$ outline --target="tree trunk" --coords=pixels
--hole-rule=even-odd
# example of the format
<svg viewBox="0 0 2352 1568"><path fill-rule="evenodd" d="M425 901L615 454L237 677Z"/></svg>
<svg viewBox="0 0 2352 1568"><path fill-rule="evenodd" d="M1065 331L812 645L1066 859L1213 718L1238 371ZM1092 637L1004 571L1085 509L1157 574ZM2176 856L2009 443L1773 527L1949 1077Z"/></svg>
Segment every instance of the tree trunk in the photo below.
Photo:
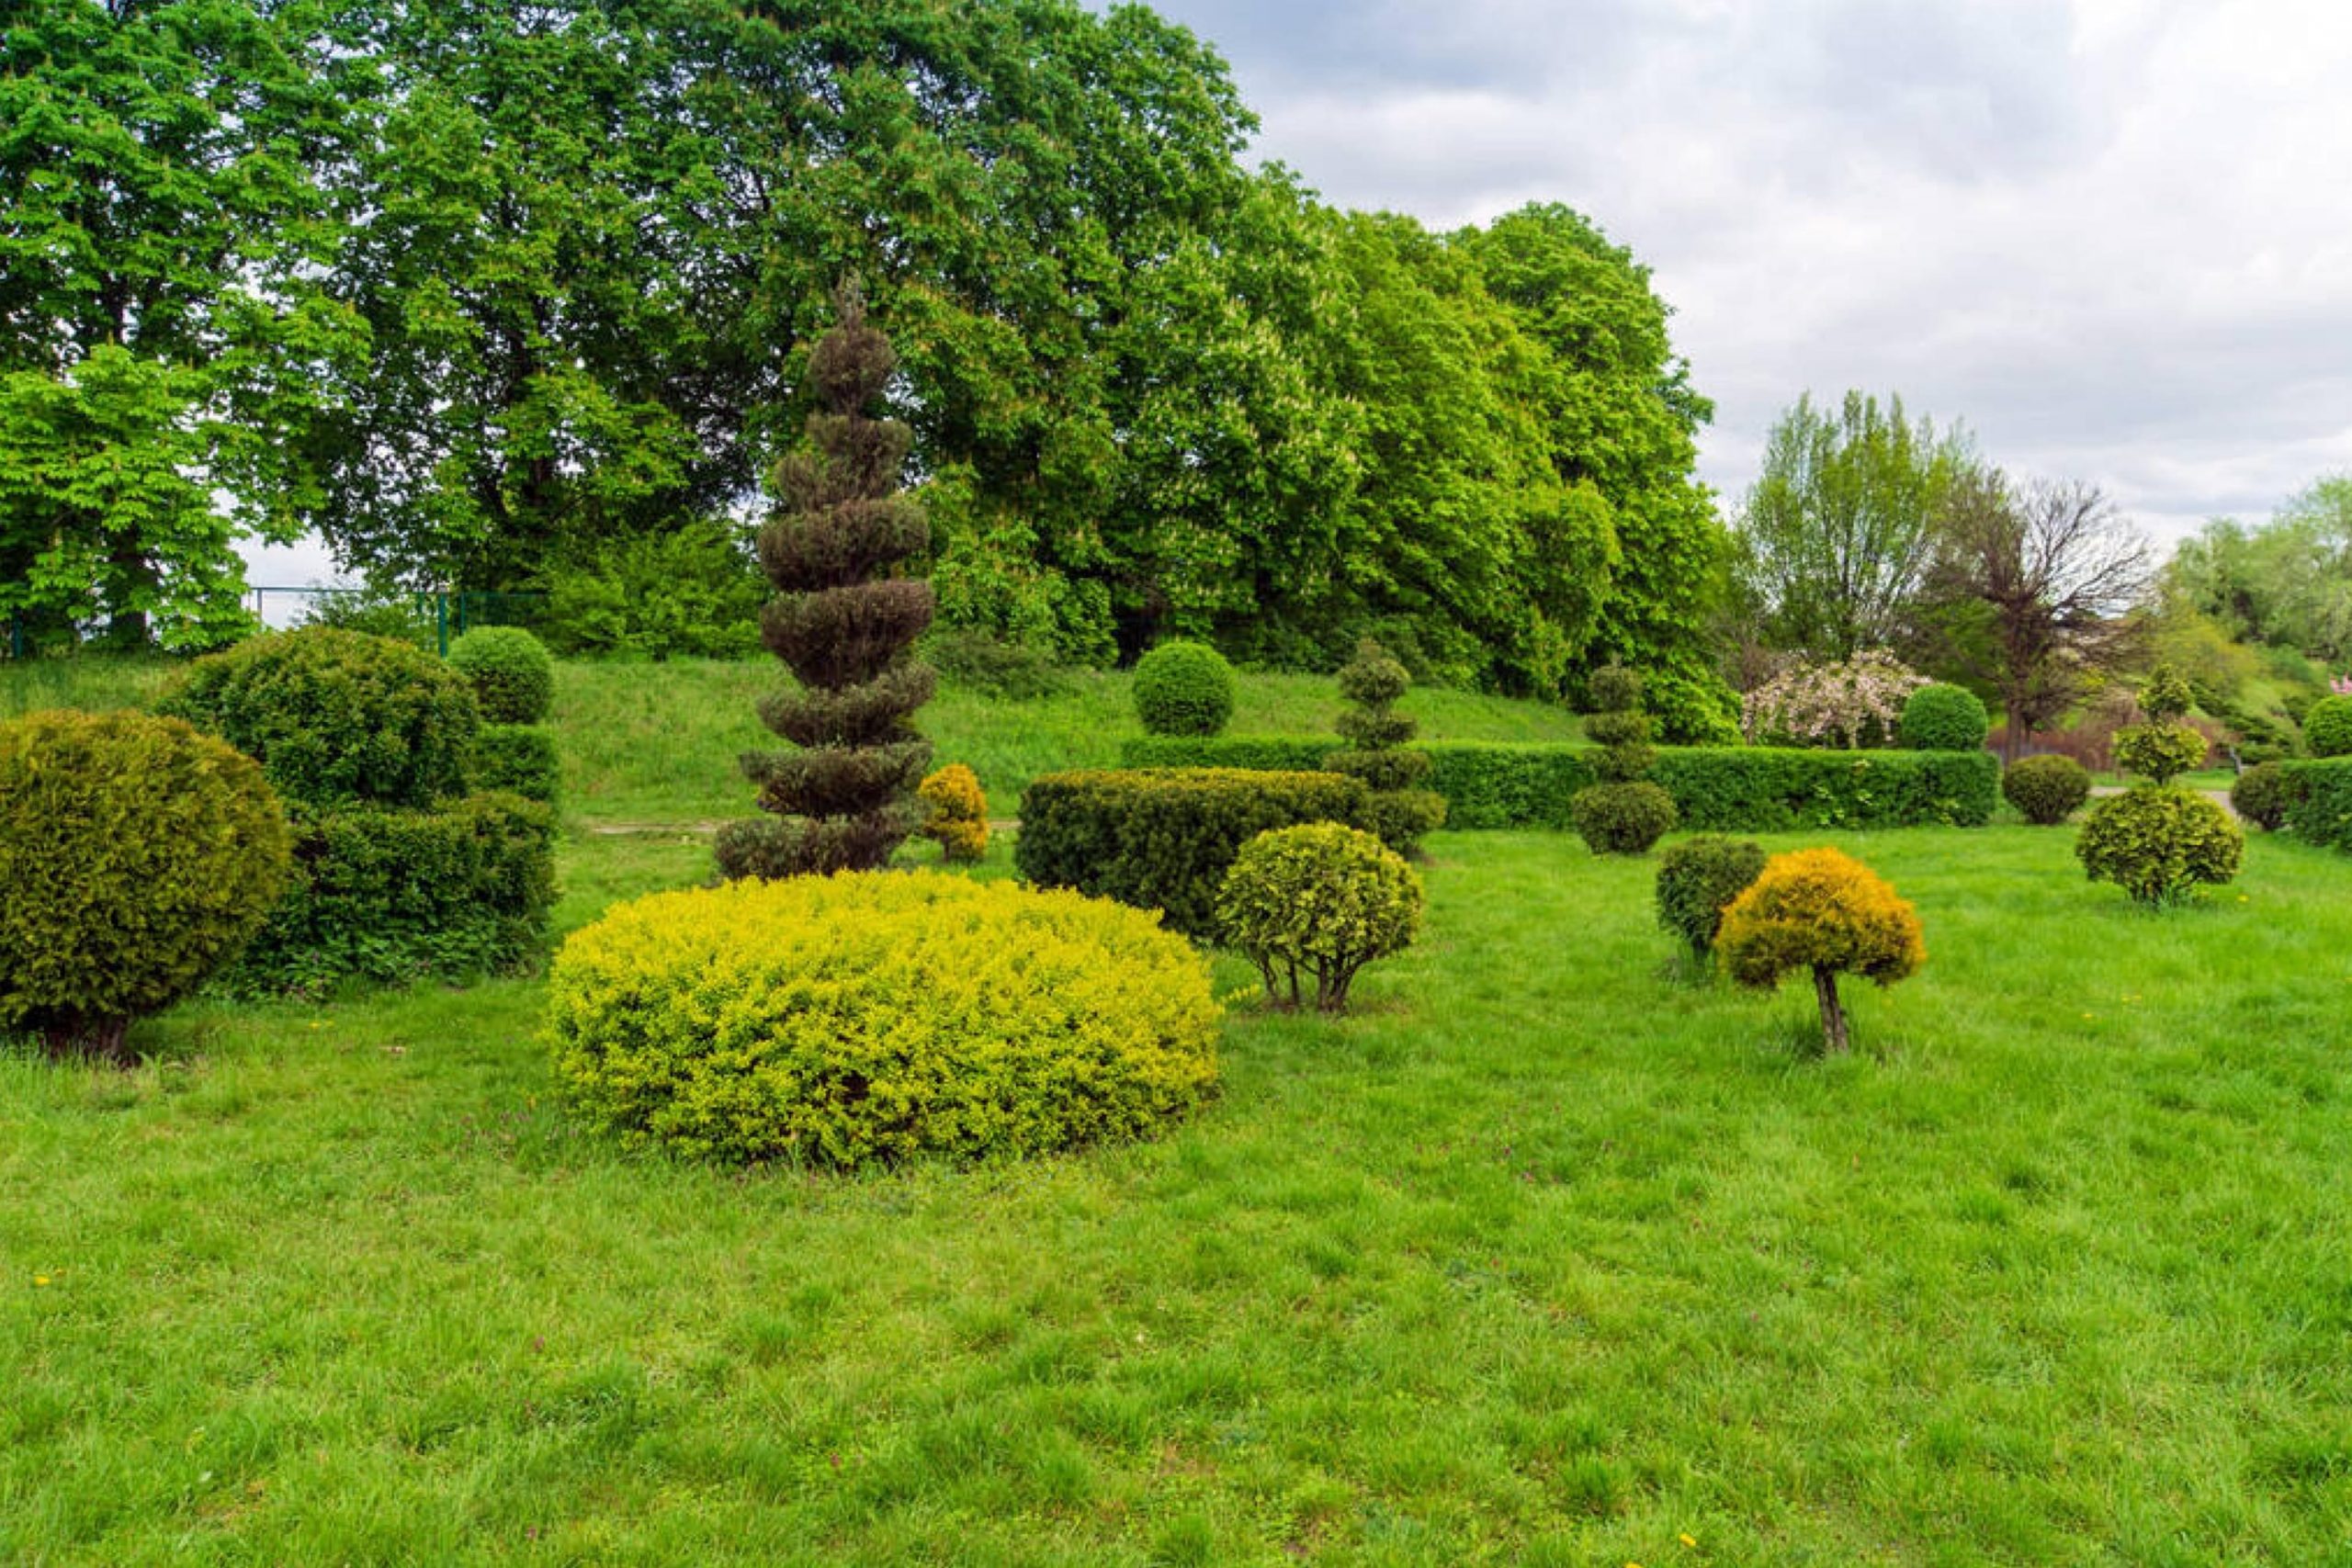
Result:
<svg viewBox="0 0 2352 1568"><path fill-rule="evenodd" d="M55 1021L43 1030L44 1043L51 1058L60 1062L94 1059L120 1068L135 1066L137 1061L129 1049L127 1037L131 1020L125 1016L101 1019L76 1018L69 1021Z"/></svg>
<svg viewBox="0 0 2352 1568"><path fill-rule="evenodd" d="M1848 1051L1849 1043L1847 1022L1838 992L1836 971L1825 965L1815 965L1814 975L1825 1033L1825 1051L1831 1055L1842 1055Z"/></svg>

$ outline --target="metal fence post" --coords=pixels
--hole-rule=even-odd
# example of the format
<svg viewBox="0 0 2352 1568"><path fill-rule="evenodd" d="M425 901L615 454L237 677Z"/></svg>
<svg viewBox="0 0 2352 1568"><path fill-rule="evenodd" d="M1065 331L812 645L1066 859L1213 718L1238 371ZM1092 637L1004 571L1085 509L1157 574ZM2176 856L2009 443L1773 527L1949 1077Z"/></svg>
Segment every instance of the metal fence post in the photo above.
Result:
<svg viewBox="0 0 2352 1568"><path fill-rule="evenodd" d="M435 594L437 643L440 656L447 659L450 644L447 592L442 592Z"/></svg>

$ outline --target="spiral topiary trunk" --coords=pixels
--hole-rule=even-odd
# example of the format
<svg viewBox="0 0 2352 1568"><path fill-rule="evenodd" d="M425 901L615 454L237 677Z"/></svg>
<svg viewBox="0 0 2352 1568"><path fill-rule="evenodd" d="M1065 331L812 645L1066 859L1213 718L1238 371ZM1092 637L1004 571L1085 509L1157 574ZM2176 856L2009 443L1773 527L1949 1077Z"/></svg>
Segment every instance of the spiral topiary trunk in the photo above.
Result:
<svg viewBox="0 0 2352 1568"><path fill-rule="evenodd" d="M891 574L929 545L928 527L919 505L898 491L912 434L902 422L869 415L897 363L886 337L865 322L862 296L852 283L839 296L839 322L816 344L809 368L821 408L807 423L812 450L785 458L775 477L784 505L757 541L762 567L777 592L762 616L763 641L797 677L797 688L772 694L759 705L763 722L797 750L747 755L741 761L767 817L731 823L720 834L717 849L725 875L771 878L879 867L922 821L914 794L932 752L910 720L935 689L933 671L910 656L913 643L933 619L934 602L929 582Z"/></svg>
<svg viewBox="0 0 2352 1568"><path fill-rule="evenodd" d="M1444 823L1447 804L1442 795L1425 786L1434 763L1428 753L1408 749L1417 728L1414 719L1392 711L1409 685L1408 671L1373 638L1361 638L1355 658L1339 671L1338 685L1351 705L1338 719L1337 729L1351 745L1325 758L1325 769L1360 778L1372 793L1369 825L1388 847L1403 856L1418 856L1420 840Z"/></svg>

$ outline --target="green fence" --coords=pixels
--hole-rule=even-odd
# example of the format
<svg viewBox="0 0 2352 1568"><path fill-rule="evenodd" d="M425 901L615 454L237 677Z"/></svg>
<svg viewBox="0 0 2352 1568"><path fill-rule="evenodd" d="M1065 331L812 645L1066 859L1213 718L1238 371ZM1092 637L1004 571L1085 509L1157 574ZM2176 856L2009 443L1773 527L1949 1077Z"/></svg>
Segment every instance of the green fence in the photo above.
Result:
<svg viewBox="0 0 2352 1568"><path fill-rule="evenodd" d="M476 626L512 625L539 631L546 612L546 595L540 593L453 590L388 592L370 589L259 585L246 589L243 603L264 627L286 627L321 620L413 640L446 655L453 640ZM86 641L89 628L52 625L39 637L24 619L12 615L0 624L0 654L10 660L28 659L42 649Z"/></svg>

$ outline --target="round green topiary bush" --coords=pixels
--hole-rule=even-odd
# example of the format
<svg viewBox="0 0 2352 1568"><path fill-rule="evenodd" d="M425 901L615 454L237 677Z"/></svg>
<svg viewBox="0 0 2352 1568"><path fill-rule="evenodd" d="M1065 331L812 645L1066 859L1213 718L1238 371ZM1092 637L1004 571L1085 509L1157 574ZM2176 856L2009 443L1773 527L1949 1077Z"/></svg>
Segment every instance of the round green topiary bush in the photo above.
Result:
<svg viewBox="0 0 2352 1568"><path fill-rule="evenodd" d="M1694 959L1703 963L1710 955L1726 908L1761 874L1768 862L1765 851L1754 841L1702 834L1670 846L1662 854L1656 884L1656 898L1660 927L1682 938Z"/></svg>
<svg viewBox="0 0 2352 1568"><path fill-rule="evenodd" d="M2301 723L2307 750L2312 757L2323 759L2352 755L2352 696L2330 695L2312 704L2304 714Z"/></svg>
<svg viewBox="0 0 2352 1568"><path fill-rule="evenodd" d="M1989 730L1989 715L1984 704L1974 694L1956 685L1934 682L1912 693L1905 704L1897 727L1901 746L1914 750L1973 751L1983 747Z"/></svg>
<svg viewBox="0 0 2352 1568"><path fill-rule="evenodd" d="M1232 716L1237 683L1230 664L1213 648L1197 642L1173 641L1160 644L1143 656L1134 670L1132 691L1137 714L1147 732L1157 735L1212 736L1220 732Z"/></svg>
<svg viewBox="0 0 2352 1568"><path fill-rule="evenodd" d="M2033 825L2052 826L2063 823L2088 799L2093 784L2087 770L2069 757L2052 754L2022 758L2003 773L2002 787L2004 797Z"/></svg>
<svg viewBox="0 0 2352 1568"><path fill-rule="evenodd" d="M2238 874L2244 849L2244 832L2222 807L2199 795L2175 785L2145 784L2103 801L2090 815L2076 843L2076 853L2091 880L2114 883L2137 903L2157 908L2186 901L2199 886L2225 885Z"/></svg>
<svg viewBox="0 0 2352 1568"><path fill-rule="evenodd" d="M510 725L537 725L548 717L554 694L554 663L546 647L530 631L512 626L484 626L467 632L451 646L447 660L469 680L485 723Z"/></svg>
<svg viewBox="0 0 2352 1568"><path fill-rule="evenodd" d="M198 660L159 708L220 737L259 762L272 784L288 801L320 807L360 803L423 807L464 791L481 720L478 704L465 677L433 654L395 640L319 626L254 637L232 649Z"/></svg>
<svg viewBox="0 0 2352 1568"><path fill-rule="evenodd" d="M2143 726L2128 727L2115 732L2111 744L2114 761L2120 771L2165 784L2178 774L2203 764L2211 749L2205 736L2184 723L2165 722Z"/></svg>
<svg viewBox="0 0 2352 1568"><path fill-rule="evenodd" d="M1417 933L1425 898L1420 878L1405 861L1373 834L1325 821L1261 832L1244 846L1224 880L1216 908L1222 931L1259 968L1270 998L1281 1006L1300 1006L1302 975L1316 978L1316 1006L1327 1012L1344 1011L1354 977L1365 964L1406 948Z"/></svg>
<svg viewBox="0 0 2352 1568"><path fill-rule="evenodd" d="M1679 815L1670 794L1660 785L1645 782L1601 784L1577 791L1569 801L1573 827L1597 854L1642 855L1676 825Z"/></svg>
<svg viewBox="0 0 2352 1568"><path fill-rule="evenodd" d="M2245 770L2232 783L2231 806L2242 818L2254 822L2266 831L2277 831L2284 827L2293 806L2301 799L2303 792L2299 779L2276 761L2265 761Z"/></svg>
<svg viewBox="0 0 2352 1568"><path fill-rule="evenodd" d="M179 720L136 714L49 711L0 725L0 1025L41 1032L53 1052L86 1051L121 1061L129 1024L190 994L253 937L289 881L289 835L280 803L253 760Z"/></svg>
<svg viewBox="0 0 2352 1568"><path fill-rule="evenodd" d="M1033 1154L1140 1133L1194 1104L1215 1084L1218 1016L1204 960L1149 913L1080 896L924 872L757 880L654 896L621 905L569 939L553 962L548 987L556 1074L583 1111L629 1142L729 1160L785 1159L846 1168L933 1154L960 1158Z"/></svg>

